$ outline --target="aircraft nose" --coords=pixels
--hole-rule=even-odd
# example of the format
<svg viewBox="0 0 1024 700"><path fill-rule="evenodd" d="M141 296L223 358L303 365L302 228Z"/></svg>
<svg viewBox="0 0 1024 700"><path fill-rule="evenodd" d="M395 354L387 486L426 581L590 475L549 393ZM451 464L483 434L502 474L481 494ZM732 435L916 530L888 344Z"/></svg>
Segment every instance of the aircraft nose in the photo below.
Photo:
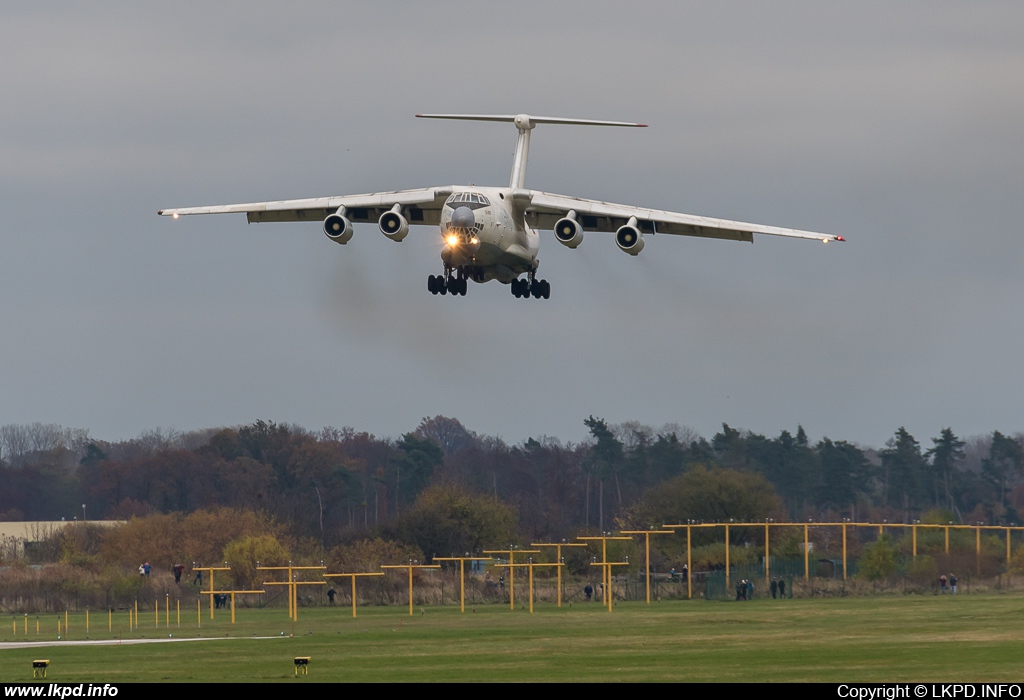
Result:
<svg viewBox="0 0 1024 700"><path fill-rule="evenodd" d="M451 219L451 226L463 229L471 229L475 224L475 217L473 212L470 208L462 206L457 208L454 212Z"/></svg>

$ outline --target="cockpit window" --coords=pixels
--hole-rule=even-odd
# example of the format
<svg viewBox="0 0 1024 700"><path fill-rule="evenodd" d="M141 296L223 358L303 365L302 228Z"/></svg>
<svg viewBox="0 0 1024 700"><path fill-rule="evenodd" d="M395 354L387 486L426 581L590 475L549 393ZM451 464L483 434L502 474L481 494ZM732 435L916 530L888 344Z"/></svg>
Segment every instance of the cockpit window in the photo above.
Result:
<svg viewBox="0 0 1024 700"><path fill-rule="evenodd" d="M451 195L446 202L446 205L454 209L461 207L467 207L474 210L488 206L490 206L490 201L486 196L473 192L459 192Z"/></svg>

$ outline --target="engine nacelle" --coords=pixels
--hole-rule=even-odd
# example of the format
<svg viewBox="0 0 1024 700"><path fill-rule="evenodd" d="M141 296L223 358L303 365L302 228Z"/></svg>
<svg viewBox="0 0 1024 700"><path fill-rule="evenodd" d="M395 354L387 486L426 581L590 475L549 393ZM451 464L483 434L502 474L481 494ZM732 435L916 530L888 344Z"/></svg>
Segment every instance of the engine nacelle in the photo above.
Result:
<svg viewBox="0 0 1024 700"><path fill-rule="evenodd" d="M398 206L380 216L378 223L380 231L388 238L394 241L401 241L409 234L409 227L408 222L402 214L398 211Z"/></svg>
<svg viewBox="0 0 1024 700"><path fill-rule="evenodd" d="M642 234L635 224L628 224L621 227L616 231L615 238L616 244L622 251L634 256L638 255L644 246L644 242Z"/></svg>
<svg viewBox="0 0 1024 700"><path fill-rule="evenodd" d="M354 232L351 222L342 213L334 213L325 218L323 229L326 235L332 240L343 245L347 243L352 237Z"/></svg>
<svg viewBox="0 0 1024 700"><path fill-rule="evenodd" d="M554 227L554 231L556 239L565 246L575 249L579 246L583 239L583 230L581 225L573 218L566 217L557 221Z"/></svg>

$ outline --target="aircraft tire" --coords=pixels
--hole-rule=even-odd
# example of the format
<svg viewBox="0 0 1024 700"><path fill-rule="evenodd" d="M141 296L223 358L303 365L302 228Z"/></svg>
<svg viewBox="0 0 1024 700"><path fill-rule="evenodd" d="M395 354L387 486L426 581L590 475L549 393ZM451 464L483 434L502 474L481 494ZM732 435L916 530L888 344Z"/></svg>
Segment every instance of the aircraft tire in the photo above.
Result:
<svg viewBox="0 0 1024 700"><path fill-rule="evenodd" d="M545 299L550 299L550 283L545 280L541 280L541 297Z"/></svg>
<svg viewBox="0 0 1024 700"><path fill-rule="evenodd" d="M428 275L427 285L428 291L433 295L437 295L437 287L434 275Z"/></svg>

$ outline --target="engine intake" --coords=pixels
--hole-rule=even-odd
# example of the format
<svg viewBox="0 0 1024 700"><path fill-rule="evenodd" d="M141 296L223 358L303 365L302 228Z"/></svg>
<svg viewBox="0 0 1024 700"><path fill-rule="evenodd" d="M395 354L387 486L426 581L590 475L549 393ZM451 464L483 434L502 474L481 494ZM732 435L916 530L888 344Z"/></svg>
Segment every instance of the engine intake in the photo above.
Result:
<svg viewBox="0 0 1024 700"><path fill-rule="evenodd" d="M557 221L554 227L555 236L558 241L569 248L575 249L580 245L583 239L583 230L581 225L573 218L567 217Z"/></svg>
<svg viewBox="0 0 1024 700"><path fill-rule="evenodd" d="M644 242L642 234L636 224L636 219L631 217L629 223L621 227L616 231L615 238L616 244L622 251L634 256L638 255L644 246Z"/></svg>
<svg viewBox="0 0 1024 700"><path fill-rule="evenodd" d="M326 217L323 228L324 232L329 238L337 243L344 245L352 238L354 232L351 222L340 211Z"/></svg>
<svg viewBox="0 0 1024 700"><path fill-rule="evenodd" d="M408 222L399 210L399 205L395 205L395 207L381 215L378 222L380 231L388 238L396 242L401 241L408 235L409 229Z"/></svg>

